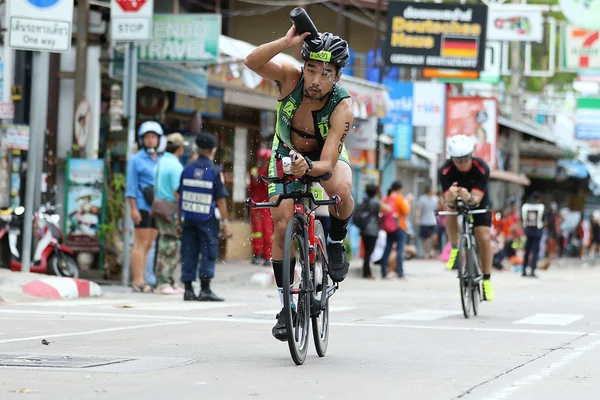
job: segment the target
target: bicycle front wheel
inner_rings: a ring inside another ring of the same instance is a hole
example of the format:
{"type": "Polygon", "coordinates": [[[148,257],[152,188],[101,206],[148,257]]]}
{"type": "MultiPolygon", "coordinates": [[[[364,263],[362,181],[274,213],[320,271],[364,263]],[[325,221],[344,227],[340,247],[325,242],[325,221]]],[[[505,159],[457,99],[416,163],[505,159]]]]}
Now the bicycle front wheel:
{"type": "Polygon", "coordinates": [[[312,269],[313,297],[311,307],[312,325],[313,335],[316,351],[319,357],[324,357],[327,351],[329,334],[329,302],[327,296],[327,291],[330,280],[328,272],[328,264],[325,234],[321,222],[317,220],[315,223],[315,235],[316,239],[315,248],[315,261],[312,269]],[[324,297],[325,305],[323,310],[320,309],[321,301],[324,297]]]}
{"type": "Polygon", "coordinates": [[[471,268],[469,274],[473,283],[471,290],[471,296],[473,309],[473,313],[476,317],[478,314],[479,303],[481,302],[481,282],[478,278],[482,272],[480,254],[478,245],[474,239],[472,254],[472,261],[470,264],[471,268]]]}
{"type": "Polygon", "coordinates": [[[469,254],[470,251],[467,240],[465,236],[460,237],[459,252],[457,260],[458,268],[458,274],[462,308],[464,317],[469,318],[471,311],[472,302],[471,299],[471,281],[468,276],[469,254]]]}
{"type": "Polygon", "coordinates": [[[310,313],[310,289],[308,259],[308,249],[305,236],[303,219],[295,215],[288,223],[284,239],[283,270],[283,288],[286,329],[291,357],[297,365],[303,364],[307,353],[309,337],[310,313]],[[296,258],[296,267],[294,271],[290,271],[290,260],[296,258]]]}

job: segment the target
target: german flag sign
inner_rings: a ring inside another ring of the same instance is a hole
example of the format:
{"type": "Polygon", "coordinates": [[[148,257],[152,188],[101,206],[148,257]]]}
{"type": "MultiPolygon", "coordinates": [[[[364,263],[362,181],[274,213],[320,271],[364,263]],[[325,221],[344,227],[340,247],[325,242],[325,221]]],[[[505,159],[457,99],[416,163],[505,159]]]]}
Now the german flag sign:
{"type": "Polygon", "coordinates": [[[484,67],[488,5],[473,5],[403,2],[394,2],[389,3],[388,16],[388,27],[384,52],[384,59],[387,66],[408,66],[420,68],[427,68],[481,71],[484,67]]]}

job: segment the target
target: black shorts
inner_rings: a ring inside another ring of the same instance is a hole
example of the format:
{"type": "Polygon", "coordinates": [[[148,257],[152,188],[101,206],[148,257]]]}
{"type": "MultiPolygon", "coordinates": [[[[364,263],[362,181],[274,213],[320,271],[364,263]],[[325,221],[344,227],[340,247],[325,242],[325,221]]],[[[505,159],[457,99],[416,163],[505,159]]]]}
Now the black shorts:
{"type": "Polygon", "coordinates": [[[424,239],[428,239],[432,237],[436,231],[436,226],[425,226],[421,225],[420,228],[420,238],[424,239]]]}
{"type": "Polygon", "coordinates": [[[155,229],[157,228],[155,220],[151,217],[149,211],[139,210],[139,212],[142,218],[139,224],[135,225],[135,228],[150,228],[155,229]]]}
{"type": "MultiPolygon", "coordinates": [[[[488,213],[474,214],[472,215],[473,219],[473,227],[484,226],[491,227],[492,218],[491,213],[491,211],[487,212],[488,213]]],[[[487,204],[481,204],[475,209],[484,209],[488,207],[489,207],[489,203],[485,203],[487,204]]]]}

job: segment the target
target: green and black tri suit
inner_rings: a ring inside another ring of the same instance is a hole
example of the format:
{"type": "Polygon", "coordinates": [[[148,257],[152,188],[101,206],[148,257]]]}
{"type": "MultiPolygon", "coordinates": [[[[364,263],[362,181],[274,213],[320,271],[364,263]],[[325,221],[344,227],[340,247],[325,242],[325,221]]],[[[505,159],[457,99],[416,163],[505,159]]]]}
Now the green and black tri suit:
{"type": "MultiPolygon", "coordinates": [[[[297,130],[291,126],[293,117],[303,98],[304,75],[302,76],[293,91],[283,99],[278,102],[277,108],[276,131],[272,147],[272,155],[269,166],[269,176],[276,176],[276,170],[275,157],[277,153],[285,156],[289,154],[290,150],[295,150],[291,142],[291,132],[293,131],[304,137],[313,137],[307,135],[303,132],[297,130]]],[[[330,128],[330,117],[337,106],[342,100],[351,97],[348,91],[344,88],[336,84],[334,84],[330,98],[322,109],[312,112],[315,135],[318,146],[317,150],[305,153],[297,152],[313,161],[318,161],[330,128]]],[[[269,184],[268,189],[268,193],[269,197],[283,193],[283,185],[279,184],[269,184]]],[[[344,144],[342,150],[338,159],[350,165],[347,151],[344,144]]],[[[293,190],[302,190],[302,185],[296,182],[288,186],[293,190]]]]}

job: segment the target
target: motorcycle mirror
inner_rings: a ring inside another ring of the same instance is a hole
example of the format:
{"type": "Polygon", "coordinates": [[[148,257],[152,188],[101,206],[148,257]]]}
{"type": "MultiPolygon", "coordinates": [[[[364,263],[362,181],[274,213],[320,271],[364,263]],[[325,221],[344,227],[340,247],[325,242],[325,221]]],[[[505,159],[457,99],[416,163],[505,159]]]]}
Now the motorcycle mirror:
{"type": "Polygon", "coordinates": [[[22,206],[20,206],[16,208],[14,212],[15,214],[15,215],[19,216],[23,214],[25,210],[26,209],[22,206]]]}

